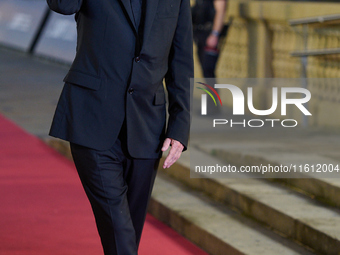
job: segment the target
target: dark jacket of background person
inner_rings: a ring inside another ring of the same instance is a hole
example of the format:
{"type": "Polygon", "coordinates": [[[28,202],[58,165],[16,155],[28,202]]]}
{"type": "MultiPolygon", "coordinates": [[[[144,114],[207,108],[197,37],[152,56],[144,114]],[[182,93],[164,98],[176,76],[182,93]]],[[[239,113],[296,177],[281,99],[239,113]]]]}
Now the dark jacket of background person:
{"type": "Polygon", "coordinates": [[[128,151],[132,157],[141,158],[155,158],[160,156],[160,149],[165,137],[173,138],[187,147],[189,132],[189,97],[190,91],[189,78],[193,76],[192,49],[192,29],[189,0],[148,0],[145,17],[144,32],[137,31],[134,23],[129,0],[47,0],[49,7],[56,12],[63,14],[76,14],[78,37],[76,58],[64,80],[65,84],[55,114],[51,129],[50,135],[84,146],[99,150],[109,149],[113,145],[126,117],[128,151]],[[166,129],[166,102],[164,89],[162,83],[164,76],[169,97],[169,121],[166,129]]]}
{"type": "Polygon", "coordinates": [[[204,78],[215,78],[215,69],[219,54],[219,48],[222,37],[223,39],[226,35],[228,26],[224,24],[224,17],[226,10],[227,0],[196,0],[194,5],[192,8],[192,14],[193,30],[194,38],[197,48],[197,53],[202,69],[204,78]]]}

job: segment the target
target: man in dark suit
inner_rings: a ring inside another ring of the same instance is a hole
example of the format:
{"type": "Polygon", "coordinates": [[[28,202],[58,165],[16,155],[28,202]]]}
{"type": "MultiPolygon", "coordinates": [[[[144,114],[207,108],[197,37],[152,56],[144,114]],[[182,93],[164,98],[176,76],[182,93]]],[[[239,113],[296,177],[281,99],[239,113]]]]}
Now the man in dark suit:
{"type": "Polygon", "coordinates": [[[51,128],[50,135],[69,141],[72,153],[79,176],[92,207],[105,254],[136,255],[156,172],[162,152],[172,146],[164,162],[163,168],[170,167],[180,156],[181,152],[187,148],[190,122],[189,110],[190,102],[190,91],[189,78],[193,76],[192,43],[192,30],[189,0],[47,0],[49,7],[54,11],[66,15],[75,13],[78,34],[76,58],[64,80],[65,84],[59,100],[51,128]],[[168,109],[169,117],[166,122],[166,101],[163,80],[164,78],[168,94],[168,109]]]}

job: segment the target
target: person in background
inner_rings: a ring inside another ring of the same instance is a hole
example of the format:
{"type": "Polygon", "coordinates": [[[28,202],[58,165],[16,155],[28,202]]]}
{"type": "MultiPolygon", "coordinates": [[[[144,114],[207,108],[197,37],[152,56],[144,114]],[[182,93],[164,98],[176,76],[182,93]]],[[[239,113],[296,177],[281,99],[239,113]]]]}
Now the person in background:
{"type": "Polygon", "coordinates": [[[197,51],[200,63],[202,67],[203,74],[205,78],[215,78],[215,71],[216,63],[218,59],[219,51],[219,45],[220,39],[226,35],[227,30],[227,26],[224,22],[227,4],[227,0],[196,0],[195,6],[192,8],[193,22],[194,40],[197,45],[197,51]]]}
{"type": "MultiPolygon", "coordinates": [[[[197,53],[202,69],[204,78],[216,78],[215,71],[216,65],[219,55],[219,50],[222,39],[226,36],[228,25],[225,24],[225,17],[227,6],[227,0],[196,0],[195,4],[192,8],[193,32],[194,40],[197,47],[197,53]]],[[[208,113],[217,113],[220,109],[211,105],[212,101],[208,100],[208,113]]]]}

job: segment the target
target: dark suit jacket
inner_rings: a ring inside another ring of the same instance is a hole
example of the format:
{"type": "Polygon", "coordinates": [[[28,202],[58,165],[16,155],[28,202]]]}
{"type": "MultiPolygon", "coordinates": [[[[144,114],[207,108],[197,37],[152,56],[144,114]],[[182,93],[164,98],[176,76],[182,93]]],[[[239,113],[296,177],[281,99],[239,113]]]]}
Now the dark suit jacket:
{"type": "Polygon", "coordinates": [[[160,156],[160,148],[165,137],[169,137],[179,141],[186,147],[188,142],[190,119],[189,113],[190,99],[190,89],[189,78],[193,77],[192,43],[192,27],[189,0],[146,0],[146,9],[144,30],[142,38],[138,41],[138,33],[135,26],[129,0],[47,0],[48,5],[53,11],[63,14],[75,14],[78,34],[76,58],[64,80],[65,84],[61,94],[50,131],[50,135],[84,146],[99,150],[105,150],[110,148],[116,140],[124,119],[126,117],[128,149],[131,156],[138,158],[155,158],[160,156]],[[168,94],[168,110],[169,116],[167,128],[166,123],[165,93],[163,86],[164,77],[168,94]]]}

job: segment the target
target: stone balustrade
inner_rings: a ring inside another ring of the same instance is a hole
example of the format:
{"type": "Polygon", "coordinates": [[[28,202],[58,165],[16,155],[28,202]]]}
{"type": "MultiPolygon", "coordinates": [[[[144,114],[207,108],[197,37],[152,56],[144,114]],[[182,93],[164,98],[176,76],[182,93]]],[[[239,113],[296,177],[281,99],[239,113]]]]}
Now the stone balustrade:
{"type": "MultiPolygon", "coordinates": [[[[298,78],[303,77],[301,58],[291,56],[292,52],[299,50],[312,49],[327,49],[340,48],[340,20],[328,21],[310,24],[306,26],[299,25],[291,26],[289,20],[340,14],[340,3],[275,1],[230,0],[228,4],[228,13],[226,17],[226,22],[231,22],[227,37],[222,48],[216,71],[217,77],[222,78],[298,78]],[[307,45],[304,44],[304,35],[306,39],[307,45]]],[[[336,79],[314,79],[308,81],[308,88],[312,94],[312,99],[309,106],[313,115],[309,120],[309,125],[339,127],[340,123],[338,116],[340,112],[340,85],[336,79]]],[[[309,56],[307,59],[306,78],[340,78],[340,54],[309,56]]],[[[271,105],[271,96],[270,87],[258,88],[253,98],[260,109],[268,109],[271,105]]],[[[195,65],[196,77],[201,77],[200,68],[196,58],[195,65]]],[[[222,90],[222,98],[230,98],[230,92],[222,90]]],[[[299,110],[287,114],[287,117],[297,117],[299,110]]],[[[280,117],[279,114],[273,114],[273,117],[280,117]]],[[[225,104],[232,106],[231,102],[225,104]]]]}

